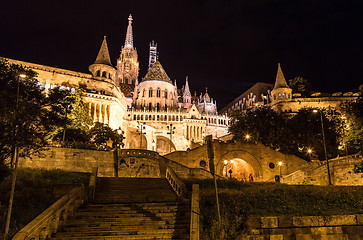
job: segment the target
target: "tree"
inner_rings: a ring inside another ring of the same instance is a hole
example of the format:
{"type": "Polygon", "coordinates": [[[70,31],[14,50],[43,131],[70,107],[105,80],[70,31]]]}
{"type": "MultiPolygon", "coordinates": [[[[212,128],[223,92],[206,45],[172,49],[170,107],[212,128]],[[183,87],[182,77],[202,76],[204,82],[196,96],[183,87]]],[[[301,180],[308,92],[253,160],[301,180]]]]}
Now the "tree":
{"type": "MultiPolygon", "coordinates": [[[[313,151],[313,155],[317,157],[321,160],[325,160],[325,156],[322,131],[321,117],[319,112],[314,112],[314,109],[310,108],[302,108],[295,114],[289,119],[288,124],[292,134],[291,137],[296,146],[295,150],[292,153],[300,157],[307,159],[308,155],[306,150],[310,149],[313,151]]],[[[327,154],[329,158],[335,157],[338,153],[338,148],[340,136],[340,132],[339,128],[341,125],[339,121],[340,118],[328,113],[328,111],[321,109],[317,110],[322,112],[323,122],[325,138],[327,150],[327,154]]]]}
{"type": "MultiPolygon", "coordinates": [[[[312,148],[320,160],[325,160],[320,114],[313,112],[313,109],[301,109],[295,114],[288,114],[274,111],[269,107],[263,106],[242,112],[238,111],[232,112],[230,116],[231,120],[229,131],[234,135],[234,139],[246,142],[250,141],[259,142],[266,146],[285,153],[293,154],[308,160],[309,156],[306,149],[312,148]],[[249,138],[245,138],[248,134],[249,138]]],[[[324,130],[328,154],[328,157],[332,157],[337,156],[339,135],[337,118],[329,117],[324,110],[323,115],[324,130]]]]}
{"type": "Polygon", "coordinates": [[[123,142],[124,138],[122,130],[120,135],[118,132],[118,130],[114,130],[107,125],[99,122],[96,122],[94,126],[90,129],[90,141],[97,146],[98,149],[103,150],[109,149],[109,147],[107,147],[106,143],[110,138],[113,142],[113,147],[122,146],[123,148],[124,144],[123,142]]]}
{"type": "Polygon", "coordinates": [[[255,141],[260,142],[265,145],[277,150],[280,150],[284,152],[288,151],[289,147],[288,132],[287,125],[287,119],[283,115],[278,113],[269,107],[263,106],[262,107],[256,108],[250,110],[244,111],[235,111],[230,114],[231,121],[230,123],[229,130],[234,136],[234,140],[245,141],[255,141]],[[249,138],[245,138],[248,134],[249,138]]]}
{"type": "MultiPolygon", "coordinates": [[[[33,71],[25,68],[19,65],[10,64],[6,61],[0,59],[0,169],[5,169],[13,165],[13,156],[16,146],[20,149],[20,156],[29,156],[39,153],[43,150],[47,143],[51,138],[51,133],[70,122],[70,119],[64,117],[64,110],[59,104],[69,94],[65,91],[52,90],[47,94],[40,88],[36,79],[37,74],[33,71]]],[[[74,103],[73,99],[70,103],[74,103]]]]}
{"type": "Polygon", "coordinates": [[[340,110],[345,120],[344,129],[345,134],[344,135],[344,142],[347,147],[349,152],[354,152],[363,151],[363,97],[360,96],[354,101],[345,102],[340,105],[340,110]]]}
{"type": "Polygon", "coordinates": [[[293,90],[293,93],[301,93],[303,97],[304,96],[308,96],[310,94],[311,90],[311,86],[310,82],[306,79],[303,78],[299,76],[294,78],[288,81],[289,83],[290,88],[293,90]]]}

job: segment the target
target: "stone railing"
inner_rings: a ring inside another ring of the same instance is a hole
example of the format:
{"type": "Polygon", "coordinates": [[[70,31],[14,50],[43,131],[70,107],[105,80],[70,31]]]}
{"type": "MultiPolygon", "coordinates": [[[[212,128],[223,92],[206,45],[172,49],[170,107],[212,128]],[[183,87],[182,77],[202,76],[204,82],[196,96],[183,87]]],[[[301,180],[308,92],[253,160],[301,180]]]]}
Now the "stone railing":
{"type": "Polygon", "coordinates": [[[149,158],[158,159],[159,158],[159,154],[157,152],[149,150],[137,149],[118,149],[118,156],[120,157],[124,156],[125,157],[145,157],[149,158]]]}
{"type": "Polygon", "coordinates": [[[199,240],[199,218],[200,214],[199,197],[199,185],[197,184],[193,184],[192,187],[191,206],[191,213],[190,232],[190,240],[199,240]]]}
{"type": "Polygon", "coordinates": [[[38,240],[43,240],[49,238],[67,219],[70,216],[84,203],[85,199],[85,188],[83,184],[79,184],[81,185],[74,188],[67,194],[58,200],[52,205],[32,221],[18,232],[11,240],[30,240],[34,239],[38,240]]]}
{"type": "Polygon", "coordinates": [[[166,170],[166,178],[176,194],[180,197],[183,198],[186,196],[186,186],[173,170],[169,167],[167,167],[166,170]]]}

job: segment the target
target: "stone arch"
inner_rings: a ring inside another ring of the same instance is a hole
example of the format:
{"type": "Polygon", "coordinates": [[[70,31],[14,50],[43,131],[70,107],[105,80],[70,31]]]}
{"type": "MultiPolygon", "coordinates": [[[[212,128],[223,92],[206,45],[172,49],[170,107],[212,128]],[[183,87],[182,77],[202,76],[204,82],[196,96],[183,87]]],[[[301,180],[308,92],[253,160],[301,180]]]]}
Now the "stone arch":
{"type": "Polygon", "coordinates": [[[255,180],[259,181],[258,180],[263,178],[262,173],[262,167],[260,163],[256,157],[248,152],[243,150],[234,150],[226,153],[221,156],[218,160],[216,166],[216,173],[222,176],[225,172],[225,166],[224,161],[226,160],[228,161],[233,160],[238,161],[242,161],[249,165],[252,168],[254,181],[255,180]]]}
{"type": "Polygon", "coordinates": [[[147,140],[145,135],[143,134],[141,138],[140,135],[141,134],[137,132],[136,129],[132,129],[131,131],[130,129],[127,139],[129,139],[130,140],[126,143],[126,147],[127,145],[129,149],[140,149],[140,141],[142,141],[141,146],[141,149],[147,149],[147,140]],[[142,137],[142,140],[141,139],[142,137]]]}
{"type": "Polygon", "coordinates": [[[162,155],[175,151],[176,149],[175,145],[171,142],[169,138],[162,136],[157,136],[156,139],[156,151],[160,154],[162,155]]]}

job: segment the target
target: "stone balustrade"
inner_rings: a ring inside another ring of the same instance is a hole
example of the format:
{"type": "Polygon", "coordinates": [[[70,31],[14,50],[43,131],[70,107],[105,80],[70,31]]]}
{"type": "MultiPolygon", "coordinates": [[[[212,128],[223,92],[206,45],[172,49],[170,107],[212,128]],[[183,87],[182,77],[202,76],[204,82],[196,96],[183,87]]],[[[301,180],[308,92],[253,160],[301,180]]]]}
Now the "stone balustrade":
{"type": "Polygon", "coordinates": [[[148,150],[138,149],[118,149],[118,156],[121,157],[145,157],[150,158],[157,159],[159,158],[159,154],[157,152],[148,150]]]}
{"type": "Polygon", "coordinates": [[[83,184],[79,184],[81,185],[74,188],[67,194],[58,200],[52,205],[32,221],[18,232],[12,239],[15,240],[43,240],[48,238],[54,233],[58,230],[58,229],[67,219],[70,216],[84,203],[85,199],[85,188],[83,184]]]}
{"type": "Polygon", "coordinates": [[[167,167],[166,170],[166,178],[176,194],[180,197],[182,198],[186,196],[186,186],[173,170],[169,167],[167,167]]]}

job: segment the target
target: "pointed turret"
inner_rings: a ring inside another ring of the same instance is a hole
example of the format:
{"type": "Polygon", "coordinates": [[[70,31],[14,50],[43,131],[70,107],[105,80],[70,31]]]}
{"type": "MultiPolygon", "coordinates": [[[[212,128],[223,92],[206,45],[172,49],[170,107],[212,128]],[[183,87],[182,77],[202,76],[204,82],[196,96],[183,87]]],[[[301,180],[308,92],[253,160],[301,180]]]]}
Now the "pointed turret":
{"type": "Polygon", "coordinates": [[[97,56],[95,62],[91,65],[89,66],[89,70],[95,78],[96,77],[101,77],[110,79],[114,80],[115,78],[116,71],[112,65],[111,62],[108,49],[106,38],[106,36],[104,36],[104,38],[97,56]]]}
{"type": "Polygon", "coordinates": [[[292,98],[292,90],[288,85],[286,81],[281,68],[280,63],[278,63],[278,68],[275,83],[273,90],[271,91],[272,101],[279,101],[284,100],[284,101],[288,100],[292,98]]]}
{"type": "Polygon", "coordinates": [[[278,68],[276,78],[275,84],[273,89],[284,88],[289,88],[289,87],[286,81],[281,68],[280,63],[278,63],[278,68]]]}
{"type": "Polygon", "coordinates": [[[128,24],[126,36],[125,41],[124,48],[128,48],[132,49],[134,48],[133,45],[133,40],[132,23],[132,15],[130,14],[128,18],[128,24]]]}
{"type": "Polygon", "coordinates": [[[188,76],[186,76],[186,81],[183,93],[183,96],[191,96],[191,95],[188,82],[188,76]]]}
{"type": "Polygon", "coordinates": [[[98,54],[96,59],[94,63],[95,64],[103,64],[107,65],[112,66],[109,54],[106,38],[106,36],[104,36],[104,38],[98,54]]]}
{"type": "Polygon", "coordinates": [[[192,98],[189,87],[188,80],[188,75],[186,78],[185,88],[184,86],[183,93],[183,105],[186,109],[187,108],[191,107],[192,99],[192,98]]]}

